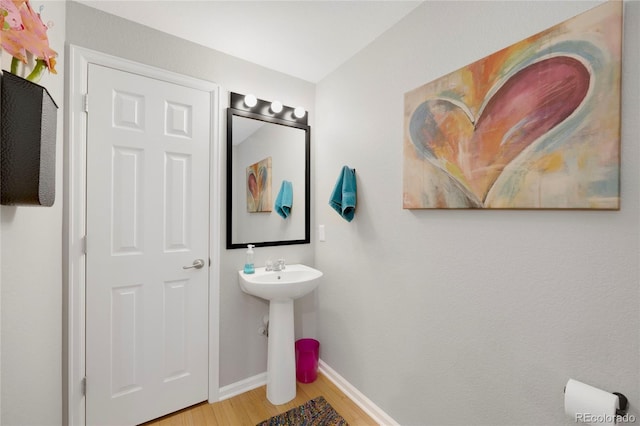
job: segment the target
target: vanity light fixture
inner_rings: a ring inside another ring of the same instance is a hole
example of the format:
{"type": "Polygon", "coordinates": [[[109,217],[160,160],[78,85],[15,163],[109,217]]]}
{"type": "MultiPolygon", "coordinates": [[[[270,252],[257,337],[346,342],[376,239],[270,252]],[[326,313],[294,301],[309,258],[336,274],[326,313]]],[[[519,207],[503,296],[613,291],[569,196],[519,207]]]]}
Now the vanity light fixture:
{"type": "Polygon", "coordinates": [[[242,94],[230,92],[229,99],[229,107],[233,109],[270,118],[274,120],[282,120],[285,124],[292,123],[296,123],[304,126],[308,125],[308,114],[304,107],[299,106],[296,108],[288,106],[277,100],[269,101],[258,98],[252,94],[242,94]]]}
{"type": "Polygon", "coordinates": [[[247,107],[251,108],[257,105],[257,99],[255,95],[251,94],[247,94],[244,98],[244,102],[247,107]]]}
{"type": "Polygon", "coordinates": [[[306,111],[303,107],[299,106],[294,109],[294,116],[297,118],[302,118],[305,116],[306,112],[306,111]]]}
{"type": "Polygon", "coordinates": [[[273,113],[277,114],[283,111],[283,104],[279,101],[276,100],[271,103],[271,107],[270,108],[273,113]]]}

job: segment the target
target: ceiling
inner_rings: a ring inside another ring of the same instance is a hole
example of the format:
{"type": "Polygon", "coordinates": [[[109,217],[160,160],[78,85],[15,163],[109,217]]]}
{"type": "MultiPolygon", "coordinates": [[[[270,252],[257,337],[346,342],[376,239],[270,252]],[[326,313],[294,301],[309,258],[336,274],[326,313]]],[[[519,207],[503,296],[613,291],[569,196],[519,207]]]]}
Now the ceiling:
{"type": "Polygon", "coordinates": [[[98,0],[77,0],[84,4],[205,46],[314,83],[319,81],[400,20],[419,5],[422,1],[332,1],[310,0],[284,1],[236,1],[98,0]]]}

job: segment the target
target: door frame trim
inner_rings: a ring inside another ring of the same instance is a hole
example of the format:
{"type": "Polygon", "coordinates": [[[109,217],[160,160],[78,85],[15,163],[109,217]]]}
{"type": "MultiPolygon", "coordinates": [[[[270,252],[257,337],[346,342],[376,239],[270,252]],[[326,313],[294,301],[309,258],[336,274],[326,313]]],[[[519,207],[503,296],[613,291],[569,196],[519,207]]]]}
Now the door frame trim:
{"type": "Polygon", "coordinates": [[[86,154],[87,116],[85,112],[84,97],[87,91],[88,67],[90,63],[161,80],[208,92],[211,96],[209,199],[209,247],[211,263],[209,273],[209,314],[208,401],[214,402],[219,400],[219,304],[221,243],[221,199],[223,178],[222,149],[223,132],[220,100],[222,89],[215,83],[179,74],[74,45],[68,45],[65,100],[64,158],[63,177],[64,198],[63,203],[63,363],[63,424],[74,426],[84,426],[86,422],[86,401],[83,391],[83,379],[85,375],[85,328],[85,305],[86,265],[85,261],[86,213],[86,154]]]}

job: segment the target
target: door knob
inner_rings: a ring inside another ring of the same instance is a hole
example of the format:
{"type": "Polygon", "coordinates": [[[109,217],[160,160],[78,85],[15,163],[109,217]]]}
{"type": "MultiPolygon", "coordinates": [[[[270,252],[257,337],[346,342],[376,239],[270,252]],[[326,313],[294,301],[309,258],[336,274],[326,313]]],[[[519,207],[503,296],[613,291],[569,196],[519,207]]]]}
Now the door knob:
{"type": "Polygon", "coordinates": [[[194,260],[193,264],[188,266],[183,266],[183,269],[193,269],[191,268],[200,269],[204,266],[204,260],[202,259],[197,259],[195,260],[194,260]]]}

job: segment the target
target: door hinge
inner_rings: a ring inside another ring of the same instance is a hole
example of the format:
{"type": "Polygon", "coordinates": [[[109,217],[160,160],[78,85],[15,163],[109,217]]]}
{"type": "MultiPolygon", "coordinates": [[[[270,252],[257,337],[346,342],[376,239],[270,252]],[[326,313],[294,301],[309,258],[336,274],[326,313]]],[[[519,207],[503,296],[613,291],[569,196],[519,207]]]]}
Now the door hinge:
{"type": "Polygon", "coordinates": [[[87,378],[83,377],[81,381],[81,392],[83,396],[87,396],[86,395],[87,378]]]}
{"type": "Polygon", "coordinates": [[[89,111],[89,95],[87,92],[83,97],[83,108],[84,112],[88,113],[89,111]]]}
{"type": "Polygon", "coordinates": [[[85,235],[81,240],[81,249],[82,253],[86,255],[87,253],[87,238],[85,235]]]}

